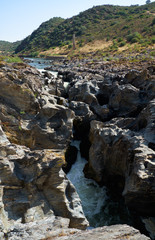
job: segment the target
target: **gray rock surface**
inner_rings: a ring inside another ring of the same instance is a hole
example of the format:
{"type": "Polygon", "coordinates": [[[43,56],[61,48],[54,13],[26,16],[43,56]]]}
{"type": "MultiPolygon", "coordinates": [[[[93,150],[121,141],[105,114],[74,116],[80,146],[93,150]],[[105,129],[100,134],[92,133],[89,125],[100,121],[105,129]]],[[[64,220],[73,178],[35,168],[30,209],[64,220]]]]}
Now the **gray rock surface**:
{"type": "MultiPolygon", "coordinates": [[[[69,143],[72,135],[72,131],[74,114],[70,109],[58,103],[58,96],[51,95],[43,87],[41,83],[42,77],[38,71],[23,64],[13,64],[0,68],[0,86],[2,90],[0,94],[0,153],[0,227],[2,235],[9,233],[10,229],[20,237],[24,234],[16,232],[16,226],[19,226],[22,232],[29,231],[24,227],[27,226],[30,230],[30,223],[38,221],[43,221],[47,218],[55,218],[56,215],[67,219],[68,227],[84,229],[89,225],[84,215],[79,197],[74,187],[66,177],[61,167],[65,164],[65,150],[69,143]]],[[[23,235],[25,237],[29,235],[23,235]]]]}
{"type": "Polygon", "coordinates": [[[64,233],[64,236],[53,238],[54,237],[50,237],[45,239],[52,240],[52,239],[59,240],[66,240],[64,239],[71,240],[87,240],[85,239],[94,240],[94,239],[101,240],[113,240],[117,239],[130,240],[149,240],[150,238],[142,234],[137,230],[129,226],[125,225],[115,225],[111,226],[107,226],[99,228],[94,229],[92,230],[88,230],[84,232],[78,232],[74,234],[70,232],[70,236],[66,236],[68,235],[64,233]]]}
{"type": "Polygon", "coordinates": [[[126,203],[130,208],[135,209],[142,214],[155,215],[155,194],[154,190],[155,186],[154,183],[155,172],[154,163],[155,155],[153,150],[147,146],[149,145],[144,138],[139,134],[133,132],[128,129],[123,129],[118,127],[114,124],[103,123],[96,121],[92,121],[91,124],[90,137],[91,147],[89,153],[89,163],[85,171],[88,177],[93,177],[96,181],[100,183],[102,182],[112,186],[113,190],[116,188],[122,193],[125,199],[126,203]]]}
{"type": "MultiPolygon", "coordinates": [[[[154,132],[154,86],[153,67],[143,71],[133,71],[127,74],[127,67],[120,67],[102,63],[88,63],[83,66],[77,67],[70,65],[73,71],[66,69],[62,78],[55,79],[49,74],[40,75],[39,71],[24,64],[1,64],[0,69],[0,196],[0,238],[12,240],[25,239],[73,239],[83,240],[87,238],[94,239],[150,239],[140,234],[140,232],[126,225],[119,225],[83,231],[76,229],[86,229],[88,223],[83,213],[80,199],[74,187],[68,180],[61,167],[65,164],[65,151],[69,144],[73,135],[73,125],[76,133],[82,131],[78,136],[82,137],[90,132],[91,147],[85,150],[89,153],[89,161],[85,170],[85,174],[100,183],[104,183],[124,196],[127,206],[140,214],[155,215],[155,169],[154,162],[155,156],[154,149],[155,145],[154,132]],[[66,90],[63,85],[63,79],[71,81],[66,90]],[[62,97],[69,95],[68,100],[62,97]]],[[[85,146],[90,146],[87,142],[85,146]]]]}

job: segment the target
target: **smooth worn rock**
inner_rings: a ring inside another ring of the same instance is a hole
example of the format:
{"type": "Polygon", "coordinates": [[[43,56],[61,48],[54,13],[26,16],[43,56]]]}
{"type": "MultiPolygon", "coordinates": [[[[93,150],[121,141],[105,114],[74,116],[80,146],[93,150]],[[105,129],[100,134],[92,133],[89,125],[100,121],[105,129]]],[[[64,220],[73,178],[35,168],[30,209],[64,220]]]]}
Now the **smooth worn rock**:
{"type": "Polygon", "coordinates": [[[73,234],[79,231],[80,230],[67,228],[69,227],[69,220],[64,218],[58,217],[53,217],[55,216],[51,217],[47,217],[42,220],[39,220],[34,222],[23,224],[19,223],[15,224],[14,228],[10,229],[10,230],[6,235],[7,239],[10,240],[28,240],[26,239],[33,240],[42,240],[49,237],[50,236],[53,238],[60,236],[64,234],[73,234]]]}
{"type": "MultiPolygon", "coordinates": [[[[41,73],[25,64],[1,64],[0,69],[0,179],[0,237],[13,240],[24,239],[84,239],[88,238],[93,239],[148,239],[136,230],[126,225],[120,225],[85,231],[76,230],[86,228],[88,223],[83,213],[80,199],[73,186],[68,180],[62,169],[65,163],[65,153],[73,137],[82,140],[80,148],[83,156],[87,158],[88,162],[85,172],[86,176],[95,179],[98,183],[107,185],[114,193],[123,195],[127,206],[137,214],[149,216],[152,221],[155,211],[155,185],[154,148],[155,144],[154,135],[154,68],[148,64],[144,70],[143,65],[121,64],[93,60],[72,61],[62,60],[60,64],[58,62],[53,63],[53,68],[59,70],[59,77],[55,78],[47,72],[41,73]],[[64,81],[68,81],[69,85],[65,88],[64,81]],[[136,70],[130,73],[131,67],[136,70]]],[[[76,158],[75,150],[72,158],[69,149],[69,163],[76,158]]],[[[152,231],[150,222],[147,217],[145,222],[149,223],[148,229],[152,231]]]]}
{"type": "MultiPolygon", "coordinates": [[[[16,232],[17,237],[23,235],[23,239],[30,236],[23,233],[19,233],[15,230],[18,223],[23,230],[27,223],[42,221],[47,217],[51,217],[59,216],[68,219],[68,227],[84,229],[89,225],[84,215],[79,197],[74,187],[66,177],[65,173],[63,172],[62,167],[65,163],[65,151],[71,139],[74,114],[72,110],[60,103],[58,97],[50,94],[41,84],[42,77],[38,71],[24,64],[13,64],[0,69],[0,85],[2,89],[0,93],[0,151],[0,227],[2,234],[6,234],[11,231],[16,232]],[[14,91],[11,91],[11,85],[12,87],[14,91]]],[[[37,238],[37,232],[33,235],[37,238]]]]}
{"type": "Polygon", "coordinates": [[[25,147],[11,144],[6,140],[6,136],[1,129],[1,142],[3,143],[0,147],[0,155],[1,161],[0,165],[1,191],[0,197],[1,201],[1,221],[5,231],[16,221],[24,223],[31,222],[42,219],[46,216],[53,215],[65,217],[70,219],[69,226],[84,229],[88,224],[83,213],[80,200],[73,185],[69,182],[61,168],[64,163],[65,165],[64,153],[53,149],[31,151],[31,150],[25,147]]]}
{"type": "Polygon", "coordinates": [[[153,150],[147,146],[147,142],[143,138],[142,136],[134,134],[133,132],[127,129],[122,129],[113,124],[106,124],[92,120],[91,124],[90,135],[90,139],[91,145],[89,153],[89,162],[85,170],[86,176],[91,177],[100,183],[104,183],[113,189],[111,191],[118,191],[123,194],[127,205],[129,208],[135,210],[141,214],[147,214],[151,216],[155,216],[155,194],[154,190],[155,186],[155,167],[154,163],[155,155],[153,150]]]}
{"type": "Polygon", "coordinates": [[[118,85],[116,84],[113,92],[110,97],[109,104],[110,106],[113,110],[118,112],[117,116],[118,115],[125,114],[130,115],[137,111],[140,104],[139,91],[140,90],[130,84],[122,85],[118,85]]]}
{"type": "Polygon", "coordinates": [[[66,105],[65,100],[64,102],[56,96],[52,96],[45,90],[41,84],[42,78],[39,72],[33,68],[27,67],[27,65],[18,64],[9,66],[9,70],[1,68],[0,71],[0,89],[1,87],[0,96],[0,119],[4,130],[9,140],[13,143],[17,144],[24,145],[32,149],[36,148],[40,149],[49,148],[63,149],[66,148],[69,142],[72,135],[72,130],[74,114],[66,105]]]}
{"type": "MultiPolygon", "coordinates": [[[[142,234],[137,230],[127,225],[115,225],[111,226],[107,226],[90,230],[80,232],[74,233],[76,234],[70,233],[70,235],[66,233],[62,234],[62,236],[54,238],[56,240],[66,239],[67,240],[83,240],[87,239],[92,240],[96,239],[99,240],[113,240],[117,239],[130,240],[149,240],[150,238],[142,234]]],[[[54,237],[49,238],[43,239],[46,240],[52,240],[53,238],[54,237]]]]}

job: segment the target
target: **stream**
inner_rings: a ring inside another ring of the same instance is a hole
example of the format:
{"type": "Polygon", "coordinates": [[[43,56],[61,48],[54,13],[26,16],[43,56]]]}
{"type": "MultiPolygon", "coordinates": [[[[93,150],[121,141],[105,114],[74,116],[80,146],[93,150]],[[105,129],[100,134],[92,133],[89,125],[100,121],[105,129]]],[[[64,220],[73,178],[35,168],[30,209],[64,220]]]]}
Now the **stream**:
{"type": "Polygon", "coordinates": [[[87,219],[88,219],[91,228],[92,227],[99,227],[105,225],[119,224],[122,223],[131,224],[130,216],[128,211],[123,202],[115,202],[110,199],[107,194],[107,190],[106,187],[99,187],[99,186],[94,180],[88,179],[84,177],[83,169],[85,165],[88,162],[83,158],[81,157],[79,145],[80,145],[80,141],[72,141],[71,145],[76,147],[78,149],[78,153],[76,162],[72,165],[72,167],[70,171],[67,175],[68,179],[72,182],[76,189],[82,202],[83,210],[87,219]]]}
{"type": "MultiPolygon", "coordinates": [[[[83,158],[81,156],[79,148],[80,141],[72,141],[71,145],[75,146],[78,150],[77,161],[72,166],[71,170],[67,175],[68,179],[72,182],[76,189],[78,193],[82,203],[84,213],[88,220],[91,228],[100,227],[100,226],[116,224],[121,224],[125,223],[131,225],[132,223],[130,215],[127,208],[125,206],[124,202],[120,201],[121,202],[115,202],[111,200],[107,193],[106,187],[100,187],[94,180],[88,179],[84,177],[83,169],[87,161],[83,158]]],[[[52,61],[38,58],[34,59],[30,58],[25,58],[31,62],[28,64],[36,68],[40,71],[44,71],[44,68],[50,65],[52,61]]],[[[57,76],[57,72],[50,72],[55,76],[57,76]]]]}

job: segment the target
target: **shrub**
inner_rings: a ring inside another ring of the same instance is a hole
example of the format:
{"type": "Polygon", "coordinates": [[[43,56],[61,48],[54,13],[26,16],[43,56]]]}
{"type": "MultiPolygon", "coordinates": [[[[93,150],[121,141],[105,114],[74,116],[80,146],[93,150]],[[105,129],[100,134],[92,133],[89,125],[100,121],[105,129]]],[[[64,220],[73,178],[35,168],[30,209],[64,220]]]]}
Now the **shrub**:
{"type": "Polygon", "coordinates": [[[73,47],[72,44],[69,44],[68,47],[68,49],[71,49],[73,47]]]}
{"type": "Polygon", "coordinates": [[[136,32],[133,33],[128,35],[127,37],[127,41],[131,43],[141,42],[139,41],[142,39],[142,35],[140,33],[136,32]]]}
{"type": "Polygon", "coordinates": [[[152,25],[155,25],[155,17],[152,21],[152,25]]]}
{"type": "Polygon", "coordinates": [[[20,58],[16,56],[14,57],[6,57],[5,60],[7,63],[18,63],[22,62],[21,58],[20,58]]]}
{"type": "Polygon", "coordinates": [[[117,41],[119,42],[119,43],[123,41],[123,38],[121,37],[119,37],[117,41]]]}
{"type": "Polygon", "coordinates": [[[123,41],[119,43],[119,47],[122,47],[126,45],[126,43],[127,42],[123,41]]]}
{"type": "Polygon", "coordinates": [[[153,36],[151,40],[152,43],[155,44],[155,36],[153,36]]]}
{"type": "Polygon", "coordinates": [[[125,26],[121,29],[128,29],[130,27],[127,25],[123,25],[125,26]]]}

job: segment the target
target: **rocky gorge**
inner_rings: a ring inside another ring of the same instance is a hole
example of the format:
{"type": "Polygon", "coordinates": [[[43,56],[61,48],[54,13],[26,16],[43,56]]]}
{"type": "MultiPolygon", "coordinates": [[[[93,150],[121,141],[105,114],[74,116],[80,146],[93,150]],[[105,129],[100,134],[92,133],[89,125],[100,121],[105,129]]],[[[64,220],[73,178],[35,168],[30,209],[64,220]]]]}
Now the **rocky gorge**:
{"type": "Polygon", "coordinates": [[[83,212],[81,202],[74,186],[67,178],[65,172],[69,171],[68,166],[76,160],[76,153],[70,143],[74,138],[81,141],[80,147],[81,153],[88,161],[84,169],[85,176],[94,180],[101,186],[106,185],[115,198],[123,198],[128,209],[143,218],[152,239],[155,237],[155,118],[155,67],[154,62],[144,62],[133,64],[86,60],[74,61],[61,60],[55,62],[42,73],[25,63],[18,63],[8,64],[0,62],[0,170],[0,239],[16,240],[21,239],[75,239],[82,240],[87,238],[94,239],[150,239],[132,227],[124,225],[107,226],[90,230],[85,230],[89,224],[83,212]],[[48,70],[54,70],[58,72],[58,76],[54,77],[48,70]],[[66,81],[67,86],[63,85],[66,81]]]}

